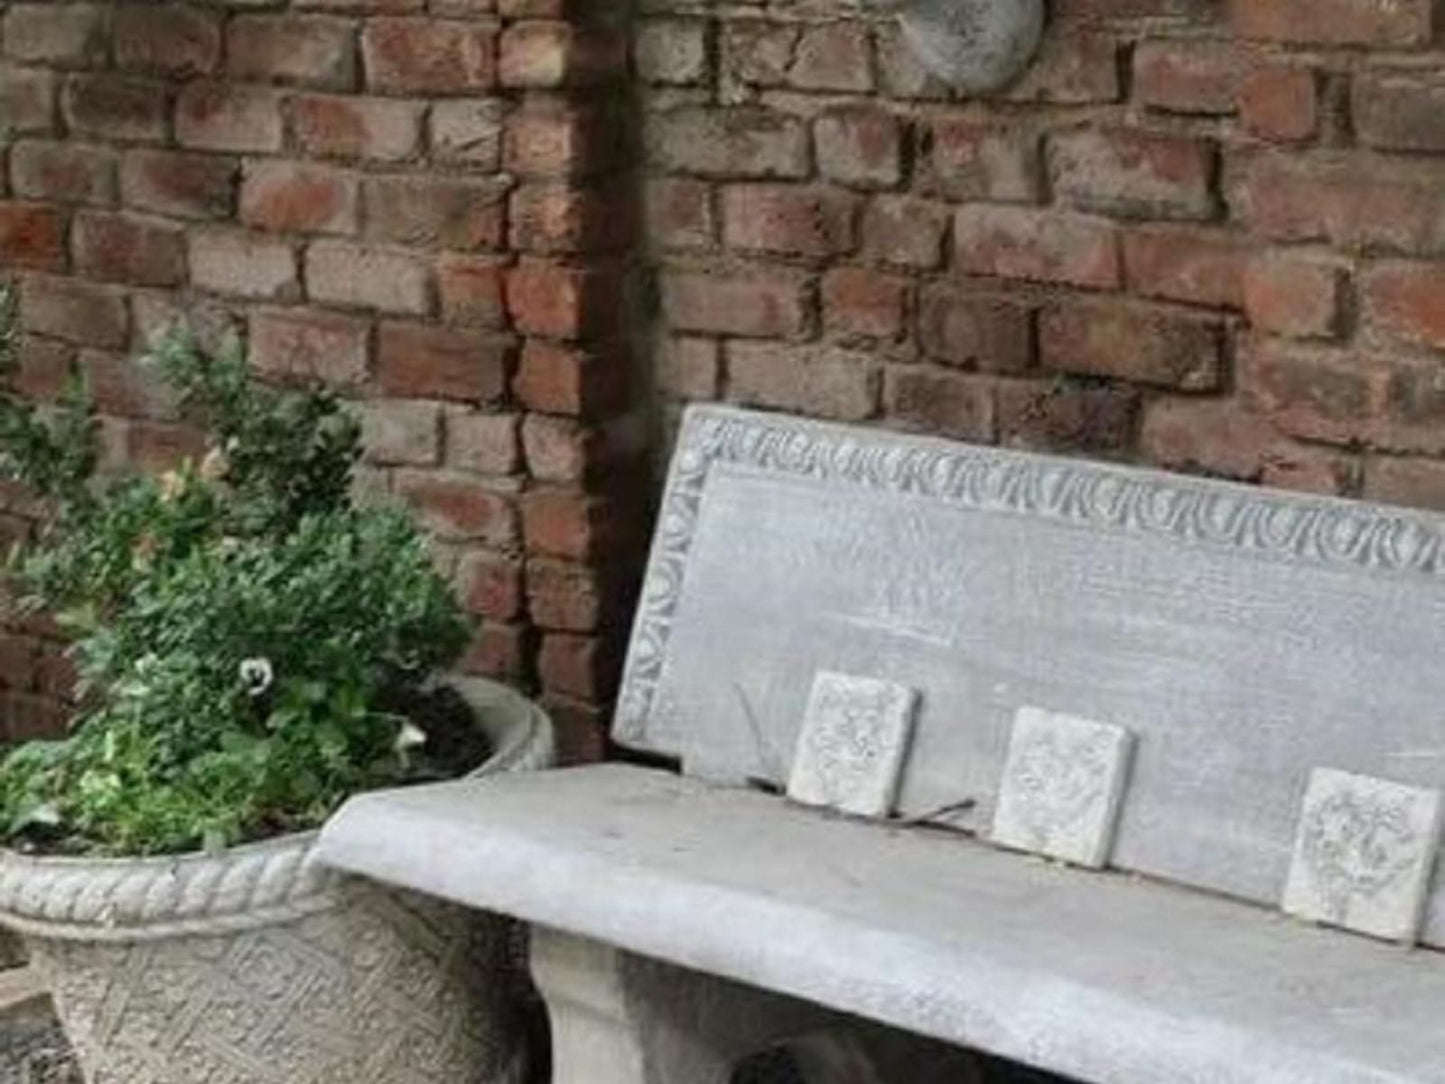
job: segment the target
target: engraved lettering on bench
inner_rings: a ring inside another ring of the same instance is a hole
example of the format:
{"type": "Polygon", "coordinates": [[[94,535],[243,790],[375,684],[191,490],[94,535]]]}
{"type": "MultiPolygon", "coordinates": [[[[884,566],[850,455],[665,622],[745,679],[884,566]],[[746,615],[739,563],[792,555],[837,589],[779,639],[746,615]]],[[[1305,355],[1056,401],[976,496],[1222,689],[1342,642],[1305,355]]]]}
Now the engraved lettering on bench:
{"type": "Polygon", "coordinates": [[[1416,942],[1440,836],[1442,806],[1439,792],[1329,769],[1318,769],[1312,774],[1303,805],[1294,854],[1283,904],[1284,910],[1299,917],[1387,939],[1416,942]]]}

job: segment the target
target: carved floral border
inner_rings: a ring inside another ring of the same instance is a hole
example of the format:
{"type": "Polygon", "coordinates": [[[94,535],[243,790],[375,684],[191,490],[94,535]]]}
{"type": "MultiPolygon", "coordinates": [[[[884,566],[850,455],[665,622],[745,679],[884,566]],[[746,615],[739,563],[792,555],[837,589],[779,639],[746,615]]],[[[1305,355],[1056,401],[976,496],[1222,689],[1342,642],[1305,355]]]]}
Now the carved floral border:
{"type": "Polygon", "coordinates": [[[957,507],[1039,516],[1089,527],[1244,550],[1257,556],[1360,570],[1438,575],[1445,571],[1445,518],[1329,498],[1300,495],[1163,472],[1033,454],[715,406],[693,406],[685,416],[666,487],[633,631],[613,732],[619,743],[644,747],[707,478],[715,463],[732,464],[786,475],[934,499],[957,507]]]}

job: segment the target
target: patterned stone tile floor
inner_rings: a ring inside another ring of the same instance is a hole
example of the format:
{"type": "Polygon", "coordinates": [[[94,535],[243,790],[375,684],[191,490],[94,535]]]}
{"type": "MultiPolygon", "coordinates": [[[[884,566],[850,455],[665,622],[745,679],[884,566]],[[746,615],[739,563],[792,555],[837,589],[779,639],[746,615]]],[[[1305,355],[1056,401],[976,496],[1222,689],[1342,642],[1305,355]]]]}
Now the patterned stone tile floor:
{"type": "Polygon", "coordinates": [[[67,1043],[52,1012],[48,998],[23,988],[15,972],[0,972],[0,1084],[82,1084],[82,1079],[67,1043]]]}

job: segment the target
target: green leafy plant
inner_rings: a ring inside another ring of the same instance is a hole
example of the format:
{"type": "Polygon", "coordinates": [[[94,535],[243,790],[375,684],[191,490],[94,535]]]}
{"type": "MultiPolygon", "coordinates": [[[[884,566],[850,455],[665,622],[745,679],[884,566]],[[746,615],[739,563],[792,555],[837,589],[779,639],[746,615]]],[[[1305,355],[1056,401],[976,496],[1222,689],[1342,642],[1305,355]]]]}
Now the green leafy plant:
{"type": "MultiPolygon", "coordinates": [[[[10,577],[21,606],[50,611],[74,639],[81,702],[67,738],[20,745],[0,763],[0,835],[11,845],[57,853],[148,854],[217,847],[319,825],[349,793],[376,786],[457,774],[485,752],[463,706],[428,687],[429,677],[459,654],[470,631],[449,587],[434,567],[424,538],[403,511],[356,508],[349,493],[360,446],[358,425],[326,389],[280,390],[253,382],[235,341],[209,352],[181,330],[161,339],[145,359],[174,391],[180,412],[211,434],[208,454],[159,477],[99,474],[94,421],[83,387],[73,381],[57,405],[43,409],[14,394],[0,393],[0,467],[47,499],[51,513],[34,540],[11,556],[10,577]]],[[[0,363],[14,364],[13,299],[6,293],[0,313],[0,363]]]]}

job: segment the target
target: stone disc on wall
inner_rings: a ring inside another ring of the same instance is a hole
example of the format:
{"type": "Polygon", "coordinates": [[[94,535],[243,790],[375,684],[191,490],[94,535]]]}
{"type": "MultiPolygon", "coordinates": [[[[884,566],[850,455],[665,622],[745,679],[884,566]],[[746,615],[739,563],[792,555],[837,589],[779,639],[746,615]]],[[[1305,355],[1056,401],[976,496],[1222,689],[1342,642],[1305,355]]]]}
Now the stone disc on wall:
{"type": "Polygon", "coordinates": [[[901,0],[896,4],[905,38],[929,71],[963,91],[976,93],[996,90],[1016,78],[1034,55],[1041,39],[1045,21],[1044,0],[901,0]]]}

